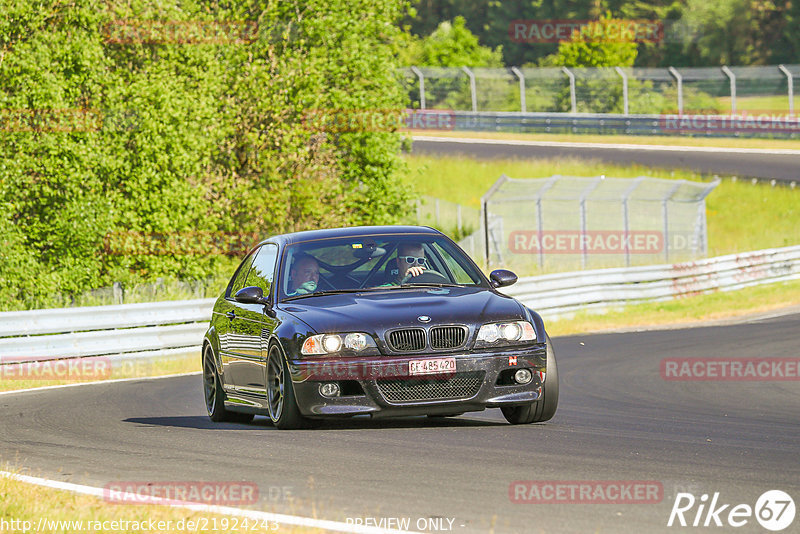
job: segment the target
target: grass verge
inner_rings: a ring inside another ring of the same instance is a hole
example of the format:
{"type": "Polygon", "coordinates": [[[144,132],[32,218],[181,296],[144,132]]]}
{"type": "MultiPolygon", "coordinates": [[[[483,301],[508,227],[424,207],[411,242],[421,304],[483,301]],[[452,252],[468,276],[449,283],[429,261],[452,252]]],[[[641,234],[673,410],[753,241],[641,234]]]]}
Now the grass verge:
{"type": "MultiPolygon", "coordinates": [[[[410,180],[418,193],[475,208],[480,208],[480,198],[502,174],[515,178],[542,178],[554,175],[593,176],[605,175],[610,177],[631,178],[644,175],[658,178],[702,181],[710,178],[693,171],[656,169],[640,165],[619,166],[597,161],[567,158],[519,160],[481,160],[464,157],[442,157],[405,155],[408,164],[410,180]]],[[[754,185],[749,182],[725,180],[706,198],[706,212],[708,228],[708,256],[714,256],[800,244],[800,190],[760,183],[754,185]]],[[[477,228],[478,221],[468,221],[477,228]]],[[[454,226],[450,220],[445,226],[454,226]]]]}
{"type": "MultiPolygon", "coordinates": [[[[176,507],[149,504],[141,505],[114,504],[97,497],[82,495],[68,491],[52,489],[0,476],[0,532],[33,532],[48,533],[100,531],[140,534],[144,532],[195,532],[200,531],[229,532],[310,533],[325,532],[320,529],[280,525],[270,522],[249,520],[246,529],[243,522],[246,518],[193,511],[176,507]]],[[[2,470],[9,471],[6,465],[2,470]]]]}
{"type": "Polygon", "coordinates": [[[749,287],[734,291],[709,293],[665,301],[634,304],[602,314],[585,312],[580,312],[569,318],[548,320],[545,313],[544,318],[548,333],[552,336],[559,336],[613,330],[672,325],[689,325],[704,321],[712,321],[732,318],[776,310],[787,307],[800,305],[800,280],[749,287]]]}
{"type": "Polygon", "coordinates": [[[614,144],[631,144],[654,145],[707,147],[738,148],[783,149],[793,149],[800,150],[800,139],[776,139],[704,137],[683,135],[677,136],[650,136],[582,134],[504,132],[454,131],[425,130],[410,130],[409,135],[441,137],[533,141],[614,144]]]}
{"type": "Polygon", "coordinates": [[[201,371],[199,351],[175,357],[157,358],[150,360],[122,361],[116,362],[113,356],[102,362],[112,364],[111,372],[100,376],[88,376],[82,379],[67,379],[53,380],[34,378],[28,378],[34,376],[59,376],[59,373],[67,374],[58,369],[51,371],[51,367],[47,367],[48,363],[43,362],[41,366],[33,370],[14,376],[0,368],[0,391],[7,391],[91,382],[99,380],[107,380],[152,377],[201,371]]]}
{"type": "MultiPolygon", "coordinates": [[[[667,301],[642,303],[609,310],[605,313],[591,312],[579,312],[570,318],[549,319],[546,313],[542,314],[548,331],[553,336],[559,336],[625,329],[672,325],[691,325],[701,322],[735,318],[800,305],[800,280],[755,286],[734,291],[706,293],[667,301]]],[[[166,360],[155,360],[108,378],[140,378],[146,376],[161,376],[199,371],[199,353],[166,360]]],[[[5,380],[0,382],[0,392],[64,384],[75,384],[81,381],[5,380]]]]}

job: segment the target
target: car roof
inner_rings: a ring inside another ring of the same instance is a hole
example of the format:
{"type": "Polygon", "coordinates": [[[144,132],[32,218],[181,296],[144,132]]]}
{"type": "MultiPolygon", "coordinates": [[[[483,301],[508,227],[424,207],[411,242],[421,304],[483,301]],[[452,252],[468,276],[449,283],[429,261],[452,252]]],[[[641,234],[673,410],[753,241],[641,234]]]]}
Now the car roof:
{"type": "Polygon", "coordinates": [[[276,235],[271,237],[263,242],[274,242],[288,244],[338,237],[357,237],[373,235],[397,235],[412,234],[443,235],[439,231],[429,227],[421,226],[357,226],[352,227],[325,229],[305,231],[276,235]]]}

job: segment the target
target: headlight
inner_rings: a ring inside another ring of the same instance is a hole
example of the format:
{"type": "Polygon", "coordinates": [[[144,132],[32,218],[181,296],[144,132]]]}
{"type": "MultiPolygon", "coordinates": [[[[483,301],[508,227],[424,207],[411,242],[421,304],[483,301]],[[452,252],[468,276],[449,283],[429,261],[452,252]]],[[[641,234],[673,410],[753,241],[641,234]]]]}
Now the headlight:
{"type": "Polygon", "coordinates": [[[320,334],[311,336],[306,339],[301,349],[301,354],[306,355],[365,355],[378,353],[377,346],[370,335],[363,333],[349,333],[345,334],[320,334]]]}
{"type": "Polygon", "coordinates": [[[532,325],[527,321],[517,321],[513,322],[493,323],[483,325],[480,329],[476,341],[476,347],[499,346],[519,344],[536,340],[536,333],[532,325]]]}

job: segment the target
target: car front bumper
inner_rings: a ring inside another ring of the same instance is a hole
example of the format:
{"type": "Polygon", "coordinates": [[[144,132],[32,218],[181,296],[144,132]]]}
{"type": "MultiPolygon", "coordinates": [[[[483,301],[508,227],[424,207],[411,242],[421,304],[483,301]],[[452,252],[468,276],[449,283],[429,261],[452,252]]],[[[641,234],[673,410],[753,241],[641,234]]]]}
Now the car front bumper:
{"type": "Polygon", "coordinates": [[[309,417],[367,415],[378,417],[413,415],[443,415],[482,410],[486,408],[526,404],[539,399],[546,374],[546,349],[544,343],[520,349],[448,354],[438,353],[408,356],[378,356],[354,358],[328,358],[293,360],[288,363],[298,405],[302,414],[309,417]],[[455,373],[410,376],[408,370],[410,361],[446,358],[453,357],[456,362],[455,373]],[[525,368],[531,370],[532,378],[528,384],[515,384],[510,378],[516,370],[525,368]],[[343,395],[328,397],[321,394],[319,385],[333,382],[339,384],[343,395]]]}

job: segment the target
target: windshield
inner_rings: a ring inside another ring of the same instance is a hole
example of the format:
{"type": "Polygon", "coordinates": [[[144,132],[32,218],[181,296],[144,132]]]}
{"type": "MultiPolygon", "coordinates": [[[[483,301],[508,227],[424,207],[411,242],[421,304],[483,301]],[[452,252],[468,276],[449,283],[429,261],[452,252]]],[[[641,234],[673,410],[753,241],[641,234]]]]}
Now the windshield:
{"type": "Polygon", "coordinates": [[[378,235],[343,238],[331,238],[290,245],[286,247],[281,267],[280,299],[327,292],[359,291],[420,286],[485,286],[484,280],[474,265],[462,250],[443,237],[429,234],[407,235],[378,235]]]}

